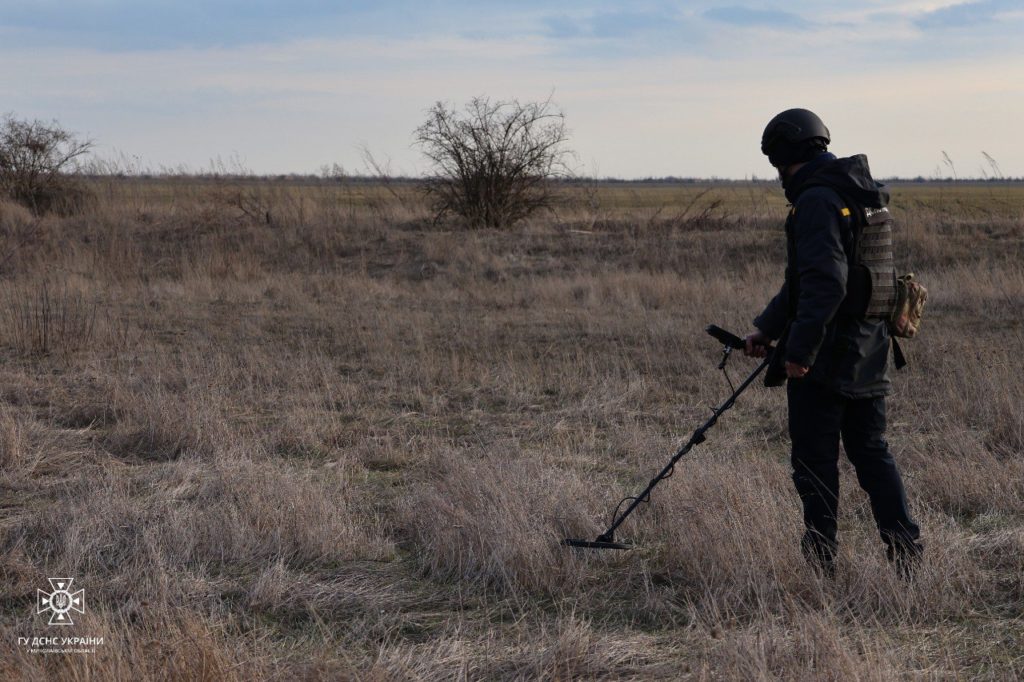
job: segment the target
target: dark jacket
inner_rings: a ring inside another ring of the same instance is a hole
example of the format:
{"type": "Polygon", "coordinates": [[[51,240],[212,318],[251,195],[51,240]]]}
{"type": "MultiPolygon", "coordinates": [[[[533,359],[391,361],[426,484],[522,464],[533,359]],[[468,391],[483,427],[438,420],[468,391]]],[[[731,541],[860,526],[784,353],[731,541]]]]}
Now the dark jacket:
{"type": "Polygon", "coordinates": [[[871,176],[866,157],[862,155],[838,159],[827,152],[805,165],[785,183],[787,197],[793,205],[786,223],[787,245],[786,280],[781,289],[754,322],[756,327],[771,338],[778,339],[791,321],[785,344],[785,360],[812,368],[804,380],[820,383],[849,398],[874,397],[888,394],[891,385],[886,372],[890,339],[885,321],[850,317],[840,313],[840,306],[847,293],[847,278],[853,239],[855,203],[870,208],[880,208],[888,203],[888,193],[871,176]]]}

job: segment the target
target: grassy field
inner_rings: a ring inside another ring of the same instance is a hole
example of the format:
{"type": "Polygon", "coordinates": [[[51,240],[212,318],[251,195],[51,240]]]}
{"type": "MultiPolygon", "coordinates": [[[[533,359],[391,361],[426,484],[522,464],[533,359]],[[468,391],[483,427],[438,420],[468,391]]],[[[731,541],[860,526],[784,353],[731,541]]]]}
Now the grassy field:
{"type": "MultiPolygon", "coordinates": [[[[462,231],[435,224],[410,187],[285,183],[110,180],[96,183],[99,201],[83,215],[37,220],[15,205],[0,206],[0,679],[831,679],[1008,679],[1024,675],[1024,419],[1019,395],[1024,367],[1024,186],[907,185],[894,187],[900,268],[914,270],[932,291],[922,335],[905,346],[912,365],[894,376],[889,432],[927,548],[925,565],[910,585],[898,580],[885,561],[865,496],[843,463],[839,575],[824,583],[805,567],[799,553],[799,502],[790,482],[784,392],[754,386],[619,534],[640,544],[630,553],[580,553],[559,546],[562,537],[599,534],[618,498],[640,489],[727,392],[716,344],[701,330],[712,322],[741,334],[782,281],[784,200],[773,184],[572,187],[560,208],[508,232],[462,231]],[[59,575],[85,590],[86,610],[67,628],[50,627],[36,611],[36,592],[59,575]],[[33,654],[17,639],[58,635],[104,638],[92,654],[33,654]]],[[[731,361],[734,382],[755,366],[739,356],[731,361]]]]}

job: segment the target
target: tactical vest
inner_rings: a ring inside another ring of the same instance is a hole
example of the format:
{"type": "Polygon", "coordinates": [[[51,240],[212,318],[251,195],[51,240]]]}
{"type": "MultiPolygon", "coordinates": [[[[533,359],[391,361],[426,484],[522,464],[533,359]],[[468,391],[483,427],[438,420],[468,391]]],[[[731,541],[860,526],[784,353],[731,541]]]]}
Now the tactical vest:
{"type": "Polygon", "coordinates": [[[865,300],[863,317],[877,319],[888,319],[891,315],[896,302],[896,279],[893,248],[893,219],[888,209],[884,207],[879,209],[864,209],[859,226],[854,225],[854,256],[850,269],[863,268],[867,270],[867,276],[862,276],[866,283],[868,290],[866,297],[862,291],[860,295],[865,300]]]}
{"type": "MultiPolygon", "coordinates": [[[[854,318],[889,319],[896,304],[896,279],[893,246],[893,229],[894,221],[888,208],[864,208],[837,192],[846,207],[842,208],[842,216],[850,218],[851,244],[844,243],[848,262],[847,293],[839,309],[840,314],[854,318]]],[[[789,282],[789,303],[791,315],[795,313],[798,296],[798,278],[795,271],[796,256],[792,224],[796,214],[794,209],[786,223],[788,262],[786,277],[789,282]]]]}
{"type": "MultiPolygon", "coordinates": [[[[890,324],[898,299],[897,279],[895,274],[893,244],[893,218],[887,208],[873,209],[860,206],[829,185],[845,205],[840,209],[843,217],[849,218],[849,231],[844,231],[840,222],[844,250],[848,263],[847,292],[837,314],[858,319],[888,320],[890,324]]],[[[790,322],[795,317],[799,296],[799,278],[797,273],[795,240],[793,227],[796,211],[795,207],[790,211],[785,227],[787,238],[787,261],[786,276],[790,322]]],[[[779,386],[787,380],[783,362],[786,331],[776,347],[764,380],[766,386],[779,386]]],[[[907,365],[907,361],[896,339],[896,335],[890,335],[895,367],[898,371],[907,365]]],[[[924,304],[921,296],[919,306],[924,304]]]]}

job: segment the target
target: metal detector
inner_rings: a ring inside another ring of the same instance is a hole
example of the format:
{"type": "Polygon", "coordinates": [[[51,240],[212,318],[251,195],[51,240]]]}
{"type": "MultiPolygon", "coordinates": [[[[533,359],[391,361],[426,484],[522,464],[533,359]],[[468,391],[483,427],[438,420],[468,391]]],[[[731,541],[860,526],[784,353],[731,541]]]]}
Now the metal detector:
{"type": "Polygon", "coordinates": [[[724,344],[723,353],[718,369],[722,370],[733,392],[721,405],[713,409],[713,416],[695,431],[689,439],[639,495],[627,497],[620,501],[613,512],[611,526],[593,541],[580,539],[564,539],[563,544],[571,547],[601,549],[631,549],[632,544],[615,541],[614,533],[630,514],[643,502],[649,502],[651,492],[658,483],[672,475],[677,462],[695,446],[706,440],[705,433],[715,425],[720,415],[732,407],[738,397],[772,361],[771,346],[767,356],[753,372],[737,387],[733,388],[732,383],[725,371],[726,364],[733,350],[745,348],[745,340],[713,324],[706,328],[706,332],[724,344]],[[625,502],[630,502],[629,506],[620,515],[619,511],[625,502]]]}

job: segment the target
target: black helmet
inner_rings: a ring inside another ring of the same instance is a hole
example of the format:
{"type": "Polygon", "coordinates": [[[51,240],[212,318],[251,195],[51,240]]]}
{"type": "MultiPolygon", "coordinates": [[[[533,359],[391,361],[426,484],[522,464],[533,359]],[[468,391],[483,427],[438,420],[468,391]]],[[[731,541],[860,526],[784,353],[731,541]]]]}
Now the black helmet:
{"type": "Polygon", "coordinates": [[[768,156],[773,166],[779,167],[812,159],[819,153],[825,150],[830,142],[829,130],[818,116],[809,110],[796,108],[784,111],[775,116],[767,125],[762,135],[761,146],[762,153],[768,156]]]}

